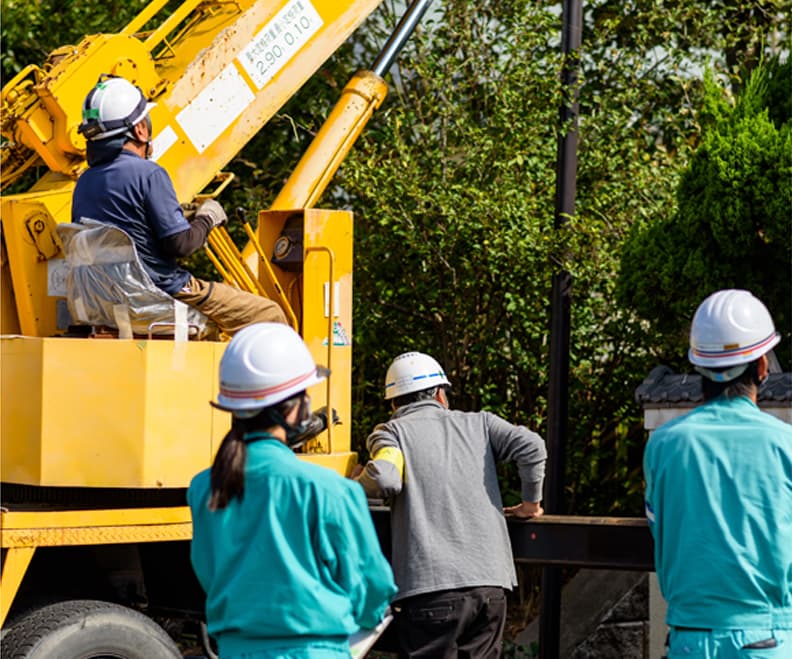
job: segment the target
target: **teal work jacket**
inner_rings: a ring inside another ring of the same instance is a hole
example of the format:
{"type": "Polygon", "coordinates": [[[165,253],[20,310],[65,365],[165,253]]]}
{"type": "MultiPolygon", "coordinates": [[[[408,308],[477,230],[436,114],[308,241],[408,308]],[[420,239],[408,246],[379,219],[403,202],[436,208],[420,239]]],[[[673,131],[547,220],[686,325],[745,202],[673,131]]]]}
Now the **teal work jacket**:
{"type": "Polygon", "coordinates": [[[362,486],[326,468],[301,461],[286,445],[262,433],[247,435],[248,448],[243,499],[234,499],[225,509],[210,511],[207,505],[211,493],[209,469],[195,476],[187,492],[193,520],[192,565],[206,596],[206,613],[209,632],[217,641],[221,657],[250,653],[262,656],[317,648],[304,656],[327,656],[322,650],[348,652],[347,636],[359,629],[375,627],[396,591],[391,569],[381,551],[362,486]]]}
{"type": "Polygon", "coordinates": [[[659,427],[650,437],[644,456],[646,514],[655,543],[655,564],[661,590],[668,604],[667,621],[668,625],[708,629],[792,629],[792,426],[762,411],[747,397],[728,399],[721,396],[659,427]]]}

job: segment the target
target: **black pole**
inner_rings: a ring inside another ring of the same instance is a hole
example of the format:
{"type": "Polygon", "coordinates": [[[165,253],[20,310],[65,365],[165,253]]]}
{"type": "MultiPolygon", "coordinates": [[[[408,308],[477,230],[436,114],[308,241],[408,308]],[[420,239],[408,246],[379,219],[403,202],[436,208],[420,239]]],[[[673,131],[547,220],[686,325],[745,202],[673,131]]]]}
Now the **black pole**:
{"type": "MultiPolygon", "coordinates": [[[[567,270],[562,269],[553,275],[551,302],[550,371],[548,402],[548,464],[544,505],[547,512],[553,514],[564,514],[565,444],[568,426],[569,345],[570,341],[572,276],[567,270]]],[[[562,88],[564,99],[561,109],[556,174],[556,202],[554,224],[556,229],[561,228],[575,213],[577,157],[578,95],[578,73],[582,26],[582,0],[563,0],[562,50],[564,58],[562,74],[562,88]]],[[[543,569],[541,588],[542,598],[539,637],[541,659],[559,659],[560,652],[561,574],[558,567],[547,567],[543,569]]],[[[560,254],[562,267],[569,255],[560,254]]]]}

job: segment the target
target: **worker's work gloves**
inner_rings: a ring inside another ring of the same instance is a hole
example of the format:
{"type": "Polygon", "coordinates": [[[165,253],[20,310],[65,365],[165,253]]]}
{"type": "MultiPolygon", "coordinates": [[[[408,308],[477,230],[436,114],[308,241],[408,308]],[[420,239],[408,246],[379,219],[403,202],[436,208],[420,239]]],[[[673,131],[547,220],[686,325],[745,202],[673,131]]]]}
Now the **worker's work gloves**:
{"type": "Polygon", "coordinates": [[[194,202],[181,204],[181,208],[186,219],[191,223],[198,219],[204,219],[208,224],[209,230],[216,227],[227,223],[227,216],[221,205],[215,199],[208,199],[199,204],[194,202]]]}
{"type": "Polygon", "coordinates": [[[195,219],[203,218],[207,218],[211,223],[212,228],[225,224],[227,221],[227,216],[221,205],[215,199],[206,199],[198,208],[195,214],[195,219]]]}

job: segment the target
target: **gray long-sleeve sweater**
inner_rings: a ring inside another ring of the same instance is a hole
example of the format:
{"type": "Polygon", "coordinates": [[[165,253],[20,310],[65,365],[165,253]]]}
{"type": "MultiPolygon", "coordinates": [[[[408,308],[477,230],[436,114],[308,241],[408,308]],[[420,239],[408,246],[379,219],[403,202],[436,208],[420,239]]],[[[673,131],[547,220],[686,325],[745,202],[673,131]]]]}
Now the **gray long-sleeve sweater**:
{"type": "Polygon", "coordinates": [[[391,498],[392,566],[399,591],[396,600],[423,593],[479,586],[497,586],[510,589],[516,584],[516,576],[495,466],[501,462],[515,462],[519,469],[523,501],[540,501],[546,460],[545,444],[540,436],[523,427],[513,425],[491,413],[448,410],[434,400],[416,402],[397,409],[391,420],[376,427],[366,442],[371,456],[386,447],[398,448],[404,456],[404,479],[389,463],[379,460],[368,463],[360,481],[369,496],[391,498]]]}

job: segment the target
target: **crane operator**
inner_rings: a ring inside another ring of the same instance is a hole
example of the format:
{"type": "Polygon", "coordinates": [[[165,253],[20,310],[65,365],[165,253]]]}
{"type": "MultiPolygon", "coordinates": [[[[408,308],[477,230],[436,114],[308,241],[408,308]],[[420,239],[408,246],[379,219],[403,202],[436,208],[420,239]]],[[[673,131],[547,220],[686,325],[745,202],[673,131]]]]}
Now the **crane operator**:
{"type": "Polygon", "coordinates": [[[228,220],[220,204],[212,199],[202,202],[191,223],[186,219],[169,175],[164,168],[152,161],[152,127],[150,112],[155,105],[149,102],[140,88],[123,78],[103,74],[85,98],[79,132],[86,137],[88,167],[76,182],[72,204],[72,221],[78,223],[84,218],[111,224],[125,231],[133,241],[143,266],[156,286],[168,294],[205,314],[226,334],[231,336],[246,326],[259,322],[286,322],[285,313],[275,301],[220,283],[198,279],[177,263],[177,259],[194,253],[204,245],[211,230],[228,220]]]}

